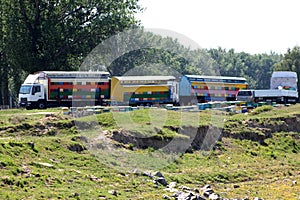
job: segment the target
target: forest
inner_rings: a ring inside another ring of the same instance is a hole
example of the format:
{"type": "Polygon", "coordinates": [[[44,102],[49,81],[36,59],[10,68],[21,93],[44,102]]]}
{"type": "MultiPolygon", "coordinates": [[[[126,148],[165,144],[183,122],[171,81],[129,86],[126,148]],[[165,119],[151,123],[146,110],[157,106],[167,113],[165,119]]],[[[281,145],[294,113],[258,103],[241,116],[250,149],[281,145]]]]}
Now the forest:
{"type": "Polygon", "coordinates": [[[107,70],[113,75],[150,75],[160,73],[169,73],[170,67],[175,73],[185,74],[216,75],[246,77],[250,88],[258,89],[269,88],[270,76],[274,70],[287,70],[296,71],[300,77],[300,46],[290,47],[284,55],[273,52],[261,54],[250,54],[246,52],[237,52],[233,49],[225,49],[221,47],[213,49],[191,49],[183,45],[176,39],[165,37],[144,31],[142,22],[135,18],[135,13],[142,12],[144,8],[140,6],[138,0],[120,0],[116,1],[100,0],[87,1],[77,0],[0,0],[0,105],[16,105],[18,90],[27,75],[36,71],[65,70],[107,70]]]}

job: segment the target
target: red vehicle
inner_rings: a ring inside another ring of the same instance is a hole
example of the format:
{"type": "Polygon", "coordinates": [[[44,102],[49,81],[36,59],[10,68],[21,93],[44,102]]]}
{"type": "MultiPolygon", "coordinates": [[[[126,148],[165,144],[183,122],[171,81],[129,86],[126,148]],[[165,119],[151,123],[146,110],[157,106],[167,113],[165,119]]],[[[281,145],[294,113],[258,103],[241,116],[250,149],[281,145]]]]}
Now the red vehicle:
{"type": "Polygon", "coordinates": [[[72,106],[72,104],[76,104],[76,106],[85,105],[103,105],[110,97],[110,74],[107,72],[96,72],[64,71],[42,71],[28,76],[22,85],[19,92],[19,107],[36,108],[42,109],[47,107],[66,106],[72,106]]]}

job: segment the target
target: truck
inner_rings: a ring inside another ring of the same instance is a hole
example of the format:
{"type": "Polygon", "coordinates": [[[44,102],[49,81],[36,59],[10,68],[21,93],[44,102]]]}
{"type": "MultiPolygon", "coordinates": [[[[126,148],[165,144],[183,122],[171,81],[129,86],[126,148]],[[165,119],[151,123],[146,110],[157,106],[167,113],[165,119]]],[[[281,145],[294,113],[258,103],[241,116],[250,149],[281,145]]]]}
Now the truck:
{"type": "Polygon", "coordinates": [[[298,101],[298,97],[297,82],[298,81],[296,72],[286,71],[276,71],[272,73],[272,74],[270,82],[270,89],[262,90],[255,90],[251,89],[245,90],[240,90],[237,95],[237,101],[256,102],[270,102],[283,103],[285,104],[290,103],[294,104],[298,101]]]}
{"type": "Polygon", "coordinates": [[[66,106],[70,107],[76,105],[76,106],[93,105],[102,105],[110,99],[110,75],[108,72],[100,71],[96,72],[80,71],[41,71],[28,75],[24,82],[20,88],[18,98],[18,106],[30,109],[35,108],[44,109],[48,107],[53,107],[66,106]]]}

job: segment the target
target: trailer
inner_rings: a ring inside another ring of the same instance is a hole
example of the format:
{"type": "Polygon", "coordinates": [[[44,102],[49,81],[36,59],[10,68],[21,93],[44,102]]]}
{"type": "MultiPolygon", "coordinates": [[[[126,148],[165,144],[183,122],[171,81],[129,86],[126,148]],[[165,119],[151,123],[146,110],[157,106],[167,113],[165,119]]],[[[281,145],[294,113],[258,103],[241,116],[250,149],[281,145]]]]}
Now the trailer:
{"type": "Polygon", "coordinates": [[[237,101],[254,102],[270,102],[283,103],[285,104],[290,103],[294,104],[297,102],[298,96],[298,92],[296,91],[281,90],[277,90],[273,89],[274,90],[243,90],[239,91],[237,97],[237,101]]]}
{"type": "Polygon", "coordinates": [[[237,97],[237,101],[256,102],[270,102],[283,103],[285,104],[290,103],[295,104],[298,100],[297,80],[297,75],[295,72],[285,71],[276,71],[278,72],[273,72],[270,83],[270,89],[262,90],[242,90],[238,92],[237,97]]]}
{"type": "Polygon", "coordinates": [[[174,76],[115,76],[111,78],[111,98],[112,104],[116,105],[145,106],[150,106],[158,104],[178,104],[178,82],[174,76]]]}
{"type": "Polygon", "coordinates": [[[179,99],[181,105],[185,105],[201,103],[212,101],[232,101],[236,100],[236,96],[238,91],[242,89],[248,89],[248,84],[245,78],[241,77],[214,76],[192,75],[184,75],[181,79],[179,85],[179,99]]]}
{"type": "Polygon", "coordinates": [[[72,71],[42,71],[29,75],[21,86],[19,93],[19,101],[18,103],[19,107],[25,107],[29,109],[34,108],[43,109],[49,107],[67,106],[69,107],[73,106],[96,105],[104,105],[110,97],[110,74],[107,72],[94,72],[72,71]]]}

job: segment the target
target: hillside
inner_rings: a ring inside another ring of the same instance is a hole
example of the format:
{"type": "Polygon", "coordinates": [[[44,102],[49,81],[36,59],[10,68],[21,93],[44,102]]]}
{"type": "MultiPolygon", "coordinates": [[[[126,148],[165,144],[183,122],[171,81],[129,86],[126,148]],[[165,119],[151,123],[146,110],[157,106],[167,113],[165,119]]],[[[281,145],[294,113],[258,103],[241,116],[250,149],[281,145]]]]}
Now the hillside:
{"type": "Polygon", "coordinates": [[[285,107],[274,107],[268,106],[260,107],[248,114],[232,114],[216,111],[206,111],[194,113],[147,109],[143,109],[126,113],[105,113],[80,117],[65,115],[58,109],[46,110],[42,112],[35,110],[28,111],[22,110],[0,110],[0,199],[164,199],[179,199],[185,195],[185,199],[206,197],[209,187],[204,191],[203,187],[209,184],[218,197],[230,199],[236,198],[289,199],[298,199],[300,195],[300,160],[299,156],[300,150],[300,105],[285,107]]]}

